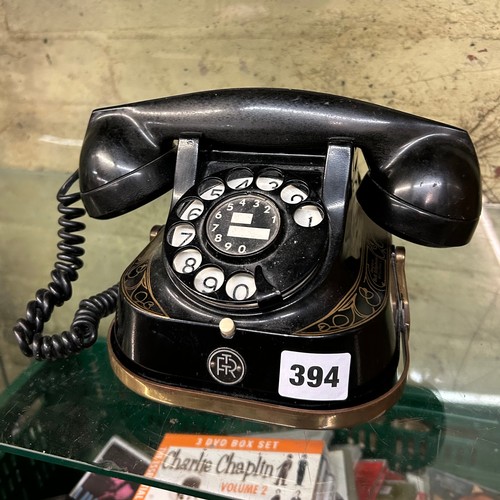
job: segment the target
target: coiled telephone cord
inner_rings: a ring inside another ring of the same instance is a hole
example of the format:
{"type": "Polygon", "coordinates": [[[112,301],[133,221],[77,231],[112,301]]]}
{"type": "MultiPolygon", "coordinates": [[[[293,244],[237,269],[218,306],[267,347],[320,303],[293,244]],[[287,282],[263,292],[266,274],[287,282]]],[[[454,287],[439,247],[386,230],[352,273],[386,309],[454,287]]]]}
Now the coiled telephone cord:
{"type": "Polygon", "coordinates": [[[78,278],[78,270],[82,268],[83,262],[81,258],[85,250],[78,245],[84,244],[85,238],[77,233],[85,229],[85,225],[81,222],[74,220],[86,215],[85,209],[72,206],[81,200],[80,192],[68,194],[69,190],[78,179],[78,170],[70,176],[57,193],[58,211],[62,214],[58,221],[61,227],[58,232],[60,239],[57,245],[59,252],[51,276],[52,281],[43,289],[38,290],[35,295],[35,300],[30,301],[27,305],[25,318],[19,319],[12,330],[23,353],[38,360],[47,359],[51,360],[65,358],[93,345],[97,339],[99,321],[115,311],[118,295],[118,285],[80,302],[69,331],[65,331],[60,334],[42,335],[44,324],[48,322],[55,307],[59,307],[72,297],[72,282],[78,278]]]}

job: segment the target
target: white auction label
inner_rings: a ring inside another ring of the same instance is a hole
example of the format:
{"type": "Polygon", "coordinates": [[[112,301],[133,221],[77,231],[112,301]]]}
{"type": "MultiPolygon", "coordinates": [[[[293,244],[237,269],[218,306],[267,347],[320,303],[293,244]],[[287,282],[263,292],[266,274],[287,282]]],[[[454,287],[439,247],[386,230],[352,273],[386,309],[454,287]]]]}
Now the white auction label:
{"type": "Polygon", "coordinates": [[[350,353],[330,353],[324,354],[289,351],[281,352],[280,375],[278,391],[281,396],[302,400],[321,401],[339,401],[347,399],[351,358],[350,353]]]}

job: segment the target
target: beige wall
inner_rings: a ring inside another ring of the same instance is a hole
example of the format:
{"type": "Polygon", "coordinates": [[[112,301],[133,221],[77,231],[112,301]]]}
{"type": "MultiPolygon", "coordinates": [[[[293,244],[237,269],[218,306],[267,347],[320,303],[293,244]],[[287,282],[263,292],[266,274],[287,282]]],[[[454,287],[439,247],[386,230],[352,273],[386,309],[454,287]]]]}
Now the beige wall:
{"type": "Polygon", "coordinates": [[[355,97],[458,125],[470,131],[480,156],[486,194],[491,200],[500,201],[500,8],[497,0],[399,1],[394,0],[230,1],[78,0],[0,0],[0,166],[15,169],[70,171],[77,166],[80,145],[91,109],[96,107],[204,89],[237,86],[282,86],[310,89],[355,97]]]}

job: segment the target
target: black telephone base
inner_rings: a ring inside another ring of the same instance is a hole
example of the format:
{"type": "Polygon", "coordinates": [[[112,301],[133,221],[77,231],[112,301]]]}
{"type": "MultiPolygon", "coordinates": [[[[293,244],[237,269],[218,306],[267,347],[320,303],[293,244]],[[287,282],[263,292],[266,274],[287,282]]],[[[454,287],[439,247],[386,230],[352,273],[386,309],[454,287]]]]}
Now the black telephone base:
{"type": "Polygon", "coordinates": [[[204,411],[249,420],[295,428],[312,429],[336,429],[350,427],[376,419],[394,405],[403,394],[409,369],[409,332],[404,330],[400,335],[401,355],[403,366],[395,384],[388,390],[377,398],[365,403],[354,406],[332,410],[314,410],[269,403],[193,389],[160,383],[137,373],[132,370],[116,342],[114,324],[110,328],[108,339],[108,348],[110,363],[115,374],[124,385],[139,395],[163,404],[179,406],[187,409],[204,411]]]}

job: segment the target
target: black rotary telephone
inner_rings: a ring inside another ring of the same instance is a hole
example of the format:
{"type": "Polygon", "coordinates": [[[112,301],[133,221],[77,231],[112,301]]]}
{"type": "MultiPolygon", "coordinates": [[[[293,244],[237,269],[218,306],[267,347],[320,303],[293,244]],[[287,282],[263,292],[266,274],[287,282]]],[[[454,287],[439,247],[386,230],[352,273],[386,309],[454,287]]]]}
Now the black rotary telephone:
{"type": "Polygon", "coordinates": [[[156,401],[290,426],[328,428],[350,425],[376,417],[399,399],[408,369],[409,312],[404,273],[404,249],[392,247],[390,233],[425,246],[444,247],[467,244],[474,232],[481,210],[480,174],[474,149],[467,132],[450,126],[348,98],[296,90],[256,88],[203,92],[96,110],[92,114],[83,145],[79,170],[60,188],[60,250],[50,284],[28,304],[26,319],[20,319],[13,330],[25,355],[54,360],[79,351],[95,342],[99,319],[117,309],[108,340],[111,363],[117,376],[131,389],[156,401]],[[73,205],[81,199],[89,216],[104,219],[122,215],[171,190],[171,208],[164,225],[153,229],[149,245],[124,272],[119,285],[81,302],[70,330],[59,335],[41,335],[53,309],[68,299],[83,256],[80,217],[86,211],[73,205]],[[80,193],[69,194],[71,185],[79,178],[80,193]],[[404,360],[401,374],[397,374],[400,357],[404,360]]]}

